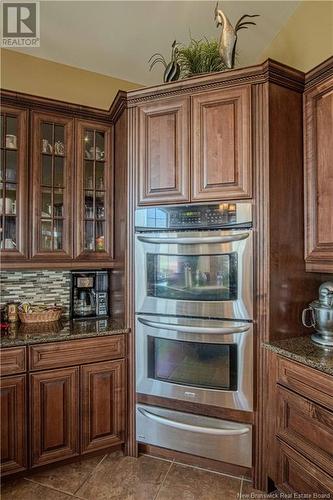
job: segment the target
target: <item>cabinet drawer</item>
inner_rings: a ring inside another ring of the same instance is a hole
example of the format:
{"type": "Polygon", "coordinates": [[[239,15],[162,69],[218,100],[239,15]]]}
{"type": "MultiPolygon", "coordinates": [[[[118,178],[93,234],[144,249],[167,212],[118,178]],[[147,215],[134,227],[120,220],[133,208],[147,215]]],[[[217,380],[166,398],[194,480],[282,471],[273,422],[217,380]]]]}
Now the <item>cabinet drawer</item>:
{"type": "Polygon", "coordinates": [[[291,362],[278,356],[278,383],[313,401],[318,403],[333,411],[333,377],[311,368],[294,362],[291,362]]]}
{"type": "MultiPolygon", "coordinates": [[[[277,487],[281,491],[285,493],[314,494],[323,493],[327,495],[333,492],[333,478],[319,468],[304,457],[288,446],[283,443],[280,443],[279,458],[279,475],[277,487]]],[[[326,498],[330,498],[330,496],[326,496],[326,498]]]]}
{"type": "Polygon", "coordinates": [[[95,338],[81,340],[67,341],[56,343],[39,345],[30,347],[29,356],[29,360],[30,370],[38,370],[61,367],[90,363],[100,361],[120,358],[125,356],[125,335],[116,335],[111,337],[95,338]]]}
{"type": "Polygon", "coordinates": [[[277,430],[278,437],[285,441],[305,456],[311,456],[311,460],[329,473],[333,473],[333,413],[322,407],[278,385],[278,407],[277,430]]]}
{"type": "Polygon", "coordinates": [[[1,358],[0,368],[0,372],[1,376],[19,373],[26,371],[26,347],[14,347],[12,348],[2,348],[0,352],[1,358]]]}

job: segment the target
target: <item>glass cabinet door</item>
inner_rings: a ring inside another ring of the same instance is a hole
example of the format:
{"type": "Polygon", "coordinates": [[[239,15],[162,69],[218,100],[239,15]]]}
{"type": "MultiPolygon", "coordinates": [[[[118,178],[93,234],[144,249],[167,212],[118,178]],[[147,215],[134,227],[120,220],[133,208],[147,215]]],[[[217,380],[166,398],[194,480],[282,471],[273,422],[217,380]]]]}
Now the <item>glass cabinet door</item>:
{"type": "Polygon", "coordinates": [[[0,153],[0,244],[1,260],[5,263],[6,261],[23,260],[28,258],[27,237],[27,225],[28,221],[27,198],[28,194],[27,177],[27,112],[16,108],[2,106],[0,120],[0,144],[1,148],[0,153]]]}
{"type": "Polygon", "coordinates": [[[69,118],[46,114],[34,113],[33,120],[35,134],[34,138],[33,155],[33,257],[46,259],[49,255],[56,256],[61,259],[67,259],[72,258],[72,231],[71,208],[73,191],[72,187],[73,181],[73,121],[69,118]]]}
{"type": "Polygon", "coordinates": [[[103,260],[112,258],[112,206],[113,198],[112,193],[113,185],[110,149],[111,135],[111,127],[96,123],[79,121],[78,126],[77,182],[77,191],[79,198],[77,214],[76,257],[84,260],[99,259],[103,260]]]}

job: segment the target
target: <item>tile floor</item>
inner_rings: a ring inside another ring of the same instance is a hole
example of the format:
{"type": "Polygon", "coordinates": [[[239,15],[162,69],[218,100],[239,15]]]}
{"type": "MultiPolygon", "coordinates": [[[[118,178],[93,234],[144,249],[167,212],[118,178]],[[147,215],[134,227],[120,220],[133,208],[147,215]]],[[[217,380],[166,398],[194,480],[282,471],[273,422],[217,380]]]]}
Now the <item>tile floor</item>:
{"type": "Polygon", "coordinates": [[[266,497],[251,487],[251,483],[243,478],[237,478],[144,455],[137,459],[123,456],[120,451],[107,455],[84,459],[80,462],[58,466],[48,470],[34,473],[25,478],[4,482],[1,491],[1,500],[67,500],[79,498],[85,500],[215,500],[232,500],[241,498],[245,500],[253,498],[261,499],[266,497]]]}

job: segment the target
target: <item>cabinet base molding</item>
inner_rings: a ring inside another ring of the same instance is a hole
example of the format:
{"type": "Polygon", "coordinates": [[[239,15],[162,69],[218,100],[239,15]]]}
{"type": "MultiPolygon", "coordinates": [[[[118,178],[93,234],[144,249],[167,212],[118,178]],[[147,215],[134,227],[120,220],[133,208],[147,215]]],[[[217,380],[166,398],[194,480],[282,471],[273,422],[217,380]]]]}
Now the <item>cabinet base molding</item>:
{"type": "Polygon", "coordinates": [[[235,476],[243,476],[249,479],[252,479],[252,469],[236,465],[196,456],[181,452],[146,444],[142,443],[138,443],[139,450],[139,454],[144,454],[168,460],[175,460],[175,462],[205,469],[220,473],[229,474],[235,476]]]}

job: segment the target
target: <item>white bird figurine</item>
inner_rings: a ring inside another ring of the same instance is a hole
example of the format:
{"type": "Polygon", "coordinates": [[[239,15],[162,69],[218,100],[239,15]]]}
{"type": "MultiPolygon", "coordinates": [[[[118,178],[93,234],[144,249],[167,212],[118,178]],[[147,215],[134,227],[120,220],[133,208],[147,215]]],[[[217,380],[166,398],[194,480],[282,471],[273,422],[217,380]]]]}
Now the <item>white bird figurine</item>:
{"type": "Polygon", "coordinates": [[[245,14],[238,20],[234,28],[229,20],[222,10],[218,9],[218,1],[215,8],[215,19],[217,27],[222,26],[222,30],[220,38],[219,47],[219,53],[225,64],[229,68],[233,68],[235,61],[236,46],[237,40],[237,32],[241,29],[247,29],[247,24],[256,25],[256,22],[248,21],[242,22],[244,18],[249,17],[257,17],[260,15],[249,15],[245,14]]]}

